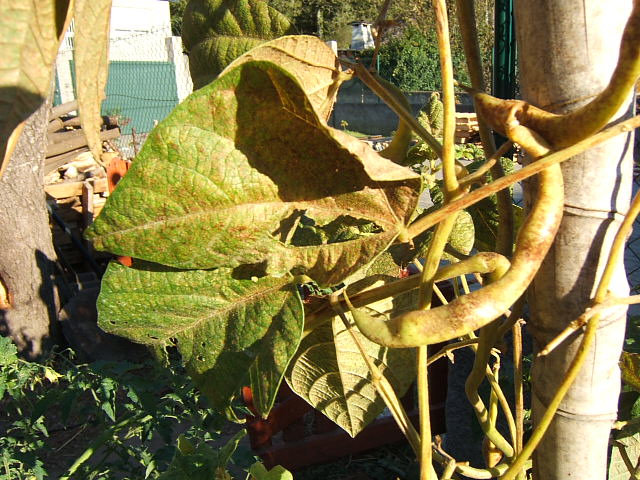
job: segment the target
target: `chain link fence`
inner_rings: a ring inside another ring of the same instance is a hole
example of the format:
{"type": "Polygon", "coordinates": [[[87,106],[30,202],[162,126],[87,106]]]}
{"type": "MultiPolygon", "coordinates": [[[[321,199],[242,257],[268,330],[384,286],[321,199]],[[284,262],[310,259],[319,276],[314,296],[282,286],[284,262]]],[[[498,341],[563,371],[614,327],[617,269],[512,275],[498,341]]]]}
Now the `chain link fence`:
{"type": "MultiPolygon", "coordinates": [[[[634,228],[627,242],[625,252],[625,266],[628,280],[632,295],[640,293],[640,219],[636,218],[634,224],[634,228]]],[[[640,189],[640,147],[639,143],[640,138],[636,139],[634,173],[633,192],[634,196],[640,189]]],[[[634,308],[636,310],[640,313],[640,309],[634,308]]]]}
{"type": "MultiPolygon", "coordinates": [[[[162,120],[185,98],[192,92],[193,88],[189,73],[187,56],[183,52],[181,37],[172,36],[170,31],[164,27],[135,34],[129,32],[124,36],[111,38],[109,48],[109,72],[106,90],[106,98],[102,106],[102,115],[118,116],[122,135],[113,142],[118,150],[126,157],[131,158],[136,155],[148,134],[157,123],[162,120]]],[[[72,28],[58,54],[56,65],[56,79],[54,103],[62,103],[75,99],[75,80],[73,31],[72,28]]]]}

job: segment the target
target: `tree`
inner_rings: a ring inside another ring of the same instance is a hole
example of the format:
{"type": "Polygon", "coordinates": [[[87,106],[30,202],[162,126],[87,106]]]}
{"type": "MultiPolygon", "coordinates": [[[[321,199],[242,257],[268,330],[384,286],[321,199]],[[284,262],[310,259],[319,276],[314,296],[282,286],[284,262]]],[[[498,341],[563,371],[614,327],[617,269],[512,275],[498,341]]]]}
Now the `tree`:
{"type": "MultiPolygon", "coordinates": [[[[379,54],[379,75],[404,91],[427,90],[441,90],[440,70],[438,58],[438,46],[435,31],[429,31],[424,33],[413,26],[409,26],[399,35],[390,38],[382,44],[379,54]]],[[[457,79],[464,84],[468,83],[463,50],[460,46],[454,53],[454,67],[457,79]]]]}
{"type": "Polygon", "coordinates": [[[172,35],[177,36],[181,36],[182,32],[182,23],[183,19],[184,11],[189,0],[180,0],[169,3],[170,10],[171,24],[172,35]]]}
{"type": "Polygon", "coordinates": [[[4,57],[0,77],[0,173],[7,172],[0,181],[0,226],[3,232],[0,256],[0,317],[3,334],[11,335],[26,356],[38,356],[57,340],[57,303],[52,285],[52,263],[55,259],[42,187],[46,124],[48,119],[48,99],[51,93],[53,66],[59,45],[74,14],[76,18],[76,49],[77,86],[82,125],[93,153],[97,159],[102,145],[99,139],[100,105],[106,80],[106,46],[111,0],[73,2],[67,0],[43,1],[27,3],[6,1],[2,6],[5,14],[0,22],[0,37],[10,46],[8,55],[4,57]]]}
{"type": "Polygon", "coordinates": [[[3,233],[0,240],[0,283],[10,295],[6,306],[0,304],[0,333],[11,336],[23,355],[33,358],[48,350],[60,340],[57,324],[57,297],[53,283],[55,255],[43,189],[44,151],[46,147],[46,131],[50,102],[45,101],[28,120],[9,165],[0,180],[0,229],[3,233]]]}

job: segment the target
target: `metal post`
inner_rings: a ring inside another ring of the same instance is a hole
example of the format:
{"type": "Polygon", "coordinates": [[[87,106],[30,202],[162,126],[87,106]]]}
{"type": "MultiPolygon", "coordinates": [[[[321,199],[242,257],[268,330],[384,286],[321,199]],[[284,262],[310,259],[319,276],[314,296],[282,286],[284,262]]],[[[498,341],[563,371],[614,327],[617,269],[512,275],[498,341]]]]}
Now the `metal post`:
{"type": "Polygon", "coordinates": [[[516,94],[516,42],[513,12],[513,0],[495,0],[495,28],[494,57],[492,77],[492,94],[497,97],[502,98],[514,98],[516,94]]]}

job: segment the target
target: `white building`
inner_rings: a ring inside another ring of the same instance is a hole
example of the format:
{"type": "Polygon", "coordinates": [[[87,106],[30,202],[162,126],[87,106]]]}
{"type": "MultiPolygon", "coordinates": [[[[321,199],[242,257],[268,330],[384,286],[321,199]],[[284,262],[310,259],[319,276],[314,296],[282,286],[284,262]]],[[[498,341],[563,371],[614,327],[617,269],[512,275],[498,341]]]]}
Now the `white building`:
{"type": "Polygon", "coordinates": [[[353,50],[362,50],[374,48],[375,44],[372,29],[372,25],[369,23],[360,21],[350,23],[352,27],[352,37],[350,47],[353,50]]]}
{"type": "MultiPolygon", "coordinates": [[[[168,1],[154,0],[113,0],[111,15],[109,53],[109,79],[107,87],[107,98],[103,106],[103,114],[119,114],[132,119],[130,124],[139,132],[148,131],[154,123],[161,120],[175,105],[183,100],[193,89],[188,68],[188,59],[183,53],[181,38],[172,36],[168,1]]],[[[63,103],[75,98],[74,88],[75,76],[73,69],[73,45],[74,27],[73,22],[59,52],[56,64],[57,81],[56,90],[58,102],[63,103]]]]}

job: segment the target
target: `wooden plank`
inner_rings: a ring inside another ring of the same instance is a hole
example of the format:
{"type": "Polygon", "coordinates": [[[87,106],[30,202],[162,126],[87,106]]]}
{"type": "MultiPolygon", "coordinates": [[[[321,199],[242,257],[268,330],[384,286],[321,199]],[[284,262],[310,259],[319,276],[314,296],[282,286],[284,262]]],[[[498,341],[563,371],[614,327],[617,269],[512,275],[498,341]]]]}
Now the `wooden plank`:
{"type": "MultiPolygon", "coordinates": [[[[47,185],[44,187],[45,193],[56,199],[78,196],[82,196],[83,181],[74,181],[70,182],[63,182],[55,184],[47,185]]],[[[101,178],[93,180],[94,193],[101,193],[107,191],[107,178],[101,178]]]]}
{"type": "Polygon", "coordinates": [[[82,193],[81,197],[82,207],[83,224],[83,228],[87,228],[93,223],[94,215],[94,192],[93,183],[86,179],[82,184],[82,193]]]}
{"type": "MultiPolygon", "coordinates": [[[[121,125],[120,117],[116,116],[101,116],[102,121],[102,125],[109,127],[116,127],[121,125]]],[[[63,125],[66,127],[80,127],[81,125],[79,116],[75,116],[63,120],[63,125]]]]}
{"type": "Polygon", "coordinates": [[[52,108],[49,117],[50,121],[56,118],[78,109],[78,103],[76,99],[65,103],[52,108]]]}
{"type": "Polygon", "coordinates": [[[88,147],[81,147],[65,153],[58,155],[53,156],[45,159],[45,163],[44,174],[46,175],[56,169],[72,160],[82,153],[90,151],[88,147]]]}
{"type": "MultiPolygon", "coordinates": [[[[47,127],[47,132],[52,133],[62,129],[65,127],[80,127],[81,123],[80,116],[71,116],[73,117],[61,118],[56,118],[50,121],[47,127]]],[[[120,116],[102,116],[102,125],[109,127],[114,127],[121,126],[128,122],[121,121],[120,116]]]]}
{"type": "MultiPolygon", "coordinates": [[[[94,218],[94,192],[93,183],[89,180],[84,180],[82,187],[82,194],[81,198],[82,208],[82,219],[83,231],[87,229],[93,222],[94,218]]],[[[92,254],[92,242],[84,239],[83,240],[84,245],[88,252],[92,254]]]]}
{"type": "Polygon", "coordinates": [[[76,129],[72,130],[65,130],[65,131],[49,133],[47,136],[47,140],[49,144],[73,141],[79,138],[84,138],[84,131],[81,129],[76,129]]]}
{"type": "Polygon", "coordinates": [[[60,118],[56,118],[52,120],[48,123],[47,129],[47,133],[49,133],[54,132],[63,128],[64,126],[63,122],[60,118]]]}
{"type": "MultiPolygon", "coordinates": [[[[69,140],[61,141],[48,146],[46,157],[49,157],[67,152],[87,145],[84,133],[75,134],[75,132],[71,132],[73,136],[69,136],[69,140]]],[[[104,141],[116,138],[120,136],[120,132],[118,128],[111,129],[100,132],[100,137],[101,141],[104,141]]],[[[48,135],[59,135],[54,133],[48,135]]]]}

